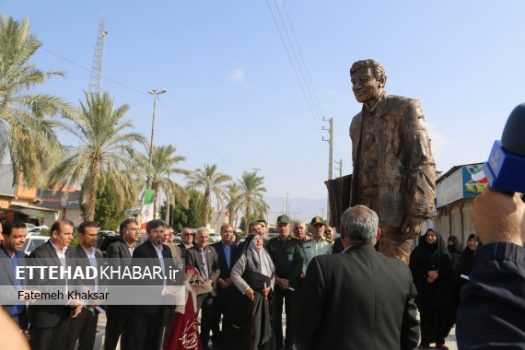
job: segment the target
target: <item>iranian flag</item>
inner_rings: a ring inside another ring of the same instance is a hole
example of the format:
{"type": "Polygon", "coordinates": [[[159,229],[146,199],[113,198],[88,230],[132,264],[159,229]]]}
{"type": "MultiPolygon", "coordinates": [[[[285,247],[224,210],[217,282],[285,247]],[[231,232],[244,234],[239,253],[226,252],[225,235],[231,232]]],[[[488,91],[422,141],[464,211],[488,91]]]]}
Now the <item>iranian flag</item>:
{"type": "Polygon", "coordinates": [[[150,189],[145,189],[143,196],[142,203],[141,215],[142,219],[142,228],[144,228],[147,223],[148,222],[154,219],[154,194],[155,194],[154,190],[150,189]]]}

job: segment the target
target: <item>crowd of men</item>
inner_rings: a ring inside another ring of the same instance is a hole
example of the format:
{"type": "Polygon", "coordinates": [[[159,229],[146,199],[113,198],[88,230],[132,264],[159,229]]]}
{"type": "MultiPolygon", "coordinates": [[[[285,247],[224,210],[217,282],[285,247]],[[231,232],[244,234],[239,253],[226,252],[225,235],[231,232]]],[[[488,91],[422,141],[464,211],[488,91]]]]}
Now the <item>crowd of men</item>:
{"type": "MultiPolygon", "coordinates": [[[[230,277],[231,270],[240,252],[233,227],[225,223],[221,228],[221,241],[209,245],[209,231],[205,228],[200,228],[195,231],[186,227],[181,232],[179,244],[174,243],[174,231],[161,220],[150,221],[146,228],[147,240],[139,246],[140,228],[135,218],[123,220],[119,228],[119,240],[107,246],[106,257],[132,265],[134,258],[172,258],[197,268],[203,281],[197,297],[197,309],[201,312],[200,335],[204,349],[208,348],[208,344],[216,348],[227,348],[226,344],[221,344],[221,325],[228,322],[229,298],[238,297],[230,277]]],[[[126,305],[88,306],[73,302],[65,306],[49,305],[31,305],[27,307],[23,305],[4,306],[4,310],[22,330],[28,330],[31,349],[94,349],[99,313],[105,312],[107,321],[105,332],[104,349],[116,349],[118,344],[124,349],[147,349],[160,348],[163,333],[169,325],[172,313],[164,307],[126,305]]],[[[282,331],[282,317],[273,317],[272,322],[277,344],[290,350],[294,343],[291,331],[294,318],[292,308],[297,293],[304,278],[308,262],[317,255],[331,253],[335,230],[325,225],[320,217],[313,218],[311,223],[312,235],[306,233],[306,223],[302,221],[292,222],[285,214],[277,219],[278,236],[269,239],[267,223],[263,220],[249,224],[249,233],[262,235],[276,267],[275,289],[272,298],[273,315],[282,315],[283,307],[286,314],[286,335],[282,331]]],[[[50,238],[46,243],[37,248],[27,257],[23,252],[27,231],[25,223],[15,220],[3,224],[2,242],[0,246],[0,258],[11,259],[12,265],[1,264],[8,271],[2,271],[18,289],[23,290],[26,286],[14,277],[14,269],[21,258],[55,260],[58,264],[69,259],[85,259],[86,264],[94,264],[104,255],[96,246],[99,225],[91,221],[82,222],[78,227],[78,246],[70,247],[73,238],[74,224],[66,219],[55,222],[50,229],[50,238]]]]}
{"type": "MultiPolygon", "coordinates": [[[[343,231],[337,241],[334,229],[326,225],[319,216],[311,220],[311,239],[306,232],[306,224],[301,221],[292,222],[286,215],[278,216],[276,227],[278,235],[270,239],[266,221],[251,222],[248,233],[264,237],[264,246],[275,266],[275,283],[271,297],[271,320],[275,349],[415,349],[419,341],[419,324],[416,317],[415,290],[410,271],[401,261],[385,257],[374,249],[379,233],[377,214],[365,206],[357,205],[346,210],[341,219],[343,231]],[[283,308],[286,315],[286,329],[283,335],[283,308]]],[[[465,293],[470,299],[463,301],[458,314],[458,334],[465,338],[457,344],[482,345],[478,348],[497,348],[496,337],[504,346],[525,345],[524,326],[515,316],[523,307],[523,232],[525,207],[521,204],[521,217],[508,214],[514,210],[503,195],[489,193],[478,200],[474,215],[480,235],[486,244],[482,256],[490,268],[473,275],[480,280],[469,285],[465,293]],[[475,319],[480,315],[495,328],[481,335],[468,324],[480,324],[475,319]],[[503,270],[516,278],[512,282],[497,273],[503,270]],[[496,228],[491,220],[500,224],[513,219],[513,223],[496,228]],[[491,315],[483,315],[482,304],[491,309],[491,315]],[[514,309],[500,307],[510,303],[514,309]],[[502,205],[494,205],[492,196],[502,205]],[[506,231],[493,238],[498,230],[506,231]],[[496,212],[501,214],[501,218],[493,218],[496,212]]],[[[181,244],[175,244],[173,230],[160,220],[149,221],[146,227],[147,240],[138,246],[140,231],[136,219],[126,219],[119,226],[120,239],[107,247],[107,258],[118,258],[132,265],[137,258],[182,261],[198,269],[201,281],[197,293],[197,312],[201,312],[200,337],[203,349],[214,348],[225,349],[234,348],[221,337],[232,316],[231,298],[243,297],[232,282],[230,273],[243,248],[243,242],[236,242],[233,226],[222,224],[219,242],[209,244],[209,229],[200,228],[194,232],[188,228],[182,229],[181,244]]],[[[66,305],[3,306],[4,310],[22,331],[28,327],[30,349],[93,349],[100,308],[73,301],[66,305]]],[[[119,342],[121,349],[159,349],[165,332],[173,318],[173,307],[164,305],[105,306],[107,320],[105,334],[104,349],[115,349],[119,342]]],[[[73,236],[74,224],[67,220],[60,220],[51,225],[49,241],[33,251],[28,259],[54,259],[60,264],[68,259],[85,259],[86,264],[94,265],[103,253],[95,247],[98,229],[96,222],[86,221],[78,227],[79,245],[69,249],[73,236]]],[[[23,283],[13,278],[18,261],[24,257],[23,248],[27,231],[24,223],[16,220],[3,225],[3,240],[0,246],[0,258],[12,262],[1,266],[3,276],[9,276],[17,290],[25,290],[23,283]]]]}

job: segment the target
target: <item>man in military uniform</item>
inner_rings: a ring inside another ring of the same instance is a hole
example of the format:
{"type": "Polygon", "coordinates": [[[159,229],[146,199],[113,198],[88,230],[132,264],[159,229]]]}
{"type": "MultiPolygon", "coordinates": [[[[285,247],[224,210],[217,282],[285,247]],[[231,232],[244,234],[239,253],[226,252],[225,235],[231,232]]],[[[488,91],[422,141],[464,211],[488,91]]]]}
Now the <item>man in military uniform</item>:
{"type": "Polygon", "coordinates": [[[285,308],[287,324],[286,327],[286,337],[284,341],[284,348],[288,350],[293,348],[293,342],[291,330],[291,326],[293,323],[292,306],[293,300],[293,293],[297,288],[302,270],[304,257],[301,247],[301,241],[292,238],[289,232],[289,226],[290,220],[286,215],[282,215],[277,218],[277,228],[279,236],[272,239],[268,242],[267,249],[274,263],[276,271],[275,286],[274,294],[272,299],[273,317],[272,321],[275,334],[277,349],[281,349],[283,345],[282,318],[283,300],[285,303],[285,308]]]}
{"type": "Polygon", "coordinates": [[[306,226],[304,221],[300,220],[296,220],[293,224],[293,238],[301,241],[302,242],[306,241],[308,238],[306,234],[306,226]]]}
{"type": "Polygon", "coordinates": [[[353,118],[350,128],[350,135],[352,142],[353,174],[350,197],[350,206],[361,204],[373,209],[379,215],[381,234],[379,249],[383,254],[408,262],[412,240],[419,235],[423,222],[434,215],[435,181],[435,165],[432,155],[422,112],[418,100],[385,94],[386,75],[382,66],[374,60],[355,61],[350,70],[353,91],[357,101],[363,103],[362,111],[353,118]]]}
{"type": "Polygon", "coordinates": [[[310,224],[312,228],[312,239],[309,240],[303,243],[302,246],[304,257],[303,270],[303,275],[306,274],[306,270],[309,263],[314,257],[319,255],[330,254],[332,251],[332,244],[325,239],[323,235],[324,233],[325,224],[323,220],[320,216],[317,216],[312,219],[310,224]]]}

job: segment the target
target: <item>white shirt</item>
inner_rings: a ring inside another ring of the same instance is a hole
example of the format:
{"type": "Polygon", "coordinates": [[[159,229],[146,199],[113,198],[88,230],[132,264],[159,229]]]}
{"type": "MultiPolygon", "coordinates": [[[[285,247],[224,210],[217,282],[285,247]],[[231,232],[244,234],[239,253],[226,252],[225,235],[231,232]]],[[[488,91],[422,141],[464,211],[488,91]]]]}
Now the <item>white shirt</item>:
{"type": "Polygon", "coordinates": [[[61,265],[65,266],[65,261],[66,257],[65,255],[67,248],[68,247],[64,247],[63,250],[59,250],[53,243],[50,239],[50,242],[56,253],[59,259],[60,259],[61,265]]]}

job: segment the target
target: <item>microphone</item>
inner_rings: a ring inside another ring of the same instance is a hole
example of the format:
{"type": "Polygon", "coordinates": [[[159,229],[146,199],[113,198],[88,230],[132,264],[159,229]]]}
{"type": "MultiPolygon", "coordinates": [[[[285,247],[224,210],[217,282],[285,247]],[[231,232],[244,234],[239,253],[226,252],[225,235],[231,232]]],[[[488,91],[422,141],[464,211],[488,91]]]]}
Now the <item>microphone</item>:
{"type": "Polygon", "coordinates": [[[490,155],[488,160],[484,165],[484,170],[489,182],[490,187],[501,192],[510,193],[518,192],[525,193],[525,102],[513,108],[515,109],[510,113],[502,135],[501,141],[497,140],[495,141],[490,155]]]}

